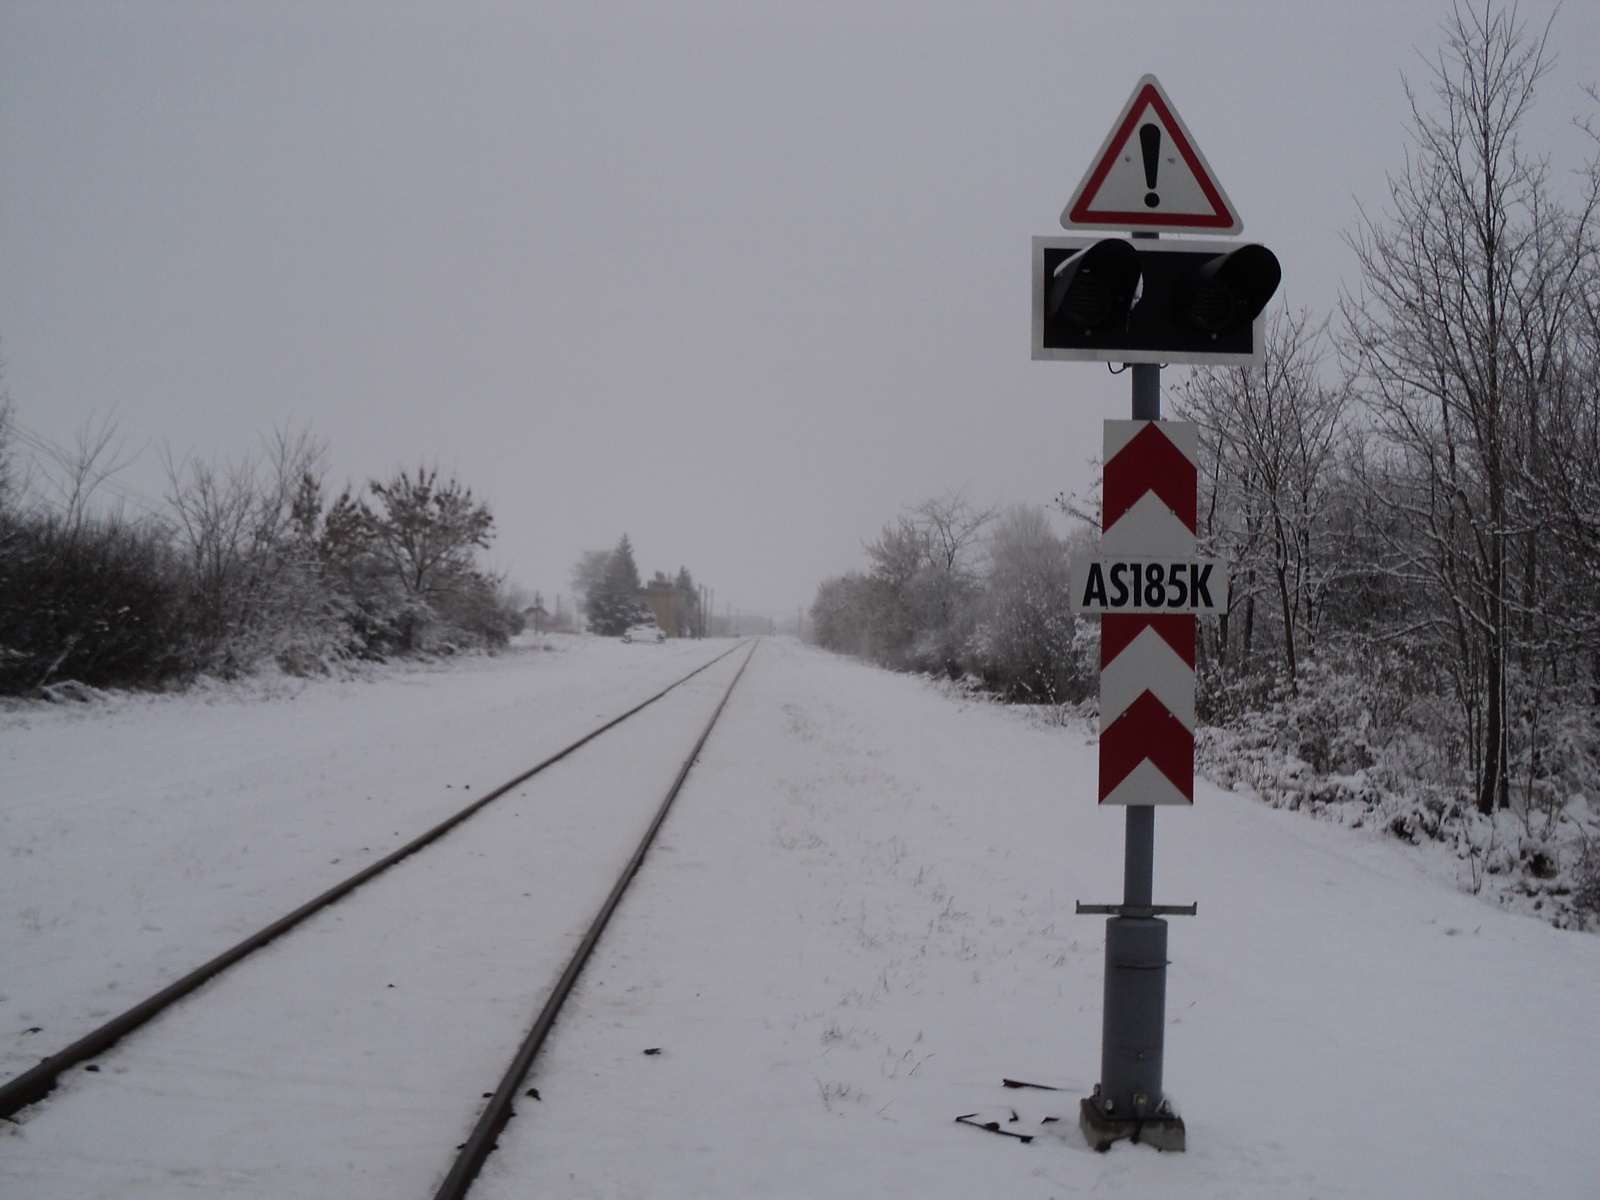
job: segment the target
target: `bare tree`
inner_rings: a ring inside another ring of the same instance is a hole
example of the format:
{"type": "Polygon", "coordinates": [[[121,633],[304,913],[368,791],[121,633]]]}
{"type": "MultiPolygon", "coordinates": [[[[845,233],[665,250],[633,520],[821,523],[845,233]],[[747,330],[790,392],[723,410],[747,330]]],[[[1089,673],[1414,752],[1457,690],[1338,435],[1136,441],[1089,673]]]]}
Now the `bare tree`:
{"type": "Polygon", "coordinates": [[[1478,807],[1487,813],[1506,802],[1509,784],[1508,672],[1523,625],[1518,610],[1531,611],[1527,582],[1537,571],[1537,514],[1528,509],[1526,480],[1543,453],[1535,433],[1561,357],[1560,342],[1579,295],[1577,284],[1588,249],[1584,234],[1596,210],[1593,186],[1575,211],[1553,199],[1547,159],[1525,152],[1518,137],[1549,63],[1549,26],[1531,38],[1515,12],[1484,7],[1456,6],[1444,27],[1446,43],[1432,67],[1432,104],[1408,88],[1415,153],[1389,181],[1389,211],[1377,218],[1365,215],[1350,242],[1363,270],[1360,289],[1342,299],[1351,367],[1386,442],[1387,453],[1373,459],[1384,502],[1397,510],[1406,538],[1392,545],[1394,567],[1430,590],[1434,599],[1434,628],[1453,655],[1456,692],[1471,728],[1471,762],[1478,807]]]}
{"type": "MultiPolygon", "coordinates": [[[[1291,691],[1295,691],[1303,631],[1314,629],[1318,599],[1331,565],[1317,542],[1324,497],[1335,467],[1348,403],[1346,389],[1324,383],[1320,371],[1325,325],[1313,327],[1308,311],[1279,309],[1269,319],[1263,364],[1257,368],[1199,368],[1186,381],[1176,406],[1180,414],[1200,426],[1212,472],[1207,481],[1207,531],[1215,551],[1226,554],[1250,582],[1259,572],[1269,579],[1276,603],[1285,674],[1291,691]]],[[[1253,603],[1256,588],[1244,587],[1246,603],[1253,603]]]]}
{"type": "Polygon", "coordinates": [[[406,603],[400,615],[401,649],[415,649],[420,630],[444,606],[481,592],[485,577],[476,569],[475,550],[487,548],[492,540],[493,518],[486,504],[474,501],[471,490],[453,478],[441,482],[436,469],[419,466],[414,474],[401,468],[387,482],[372,480],[368,486],[379,504],[378,512],[362,507],[368,548],[382,565],[383,573],[398,585],[406,603]]]}
{"type": "Polygon", "coordinates": [[[976,569],[973,552],[983,531],[999,514],[999,509],[992,507],[980,509],[967,500],[964,490],[954,490],[921,502],[911,510],[909,521],[922,533],[929,561],[941,570],[952,574],[969,575],[976,569]]]}
{"type": "Polygon", "coordinates": [[[980,580],[982,534],[998,510],[977,508],[958,490],[915,504],[865,547],[873,565],[863,608],[870,616],[865,640],[875,658],[896,664],[959,675],[961,657],[976,620],[975,600],[980,580]]]}
{"type": "Polygon", "coordinates": [[[326,455],[325,447],[306,431],[279,430],[265,440],[262,449],[226,463],[194,457],[178,460],[169,449],[162,453],[168,480],[167,501],[175,523],[177,544],[187,567],[188,606],[200,665],[229,672],[249,668],[256,658],[283,650],[283,642],[314,637],[326,607],[322,586],[315,574],[313,542],[326,455]]]}
{"type": "Polygon", "coordinates": [[[16,492],[14,470],[15,414],[8,389],[4,385],[4,361],[0,358],[0,512],[4,512],[16,492]]]}
{"type": "Polygon", "coordinates": [[[91,415],[75,430],[71,446],[62,446],[35,438],[34,443],[44,456],[46,469],[40,473],[41,486],[47,497],[47,502],[61,514],[68,530],[80,529],[91,515],[97,494],[114,488],[113,478],[132,464],[136,456],[128,451],[125,437],[114,414],[91,415]]]}
{"type": "Polygon", "coordinates": [[[612,550],[592,550],[584,552],[571,571],[570,582],[574,595],[575,607],[581,612],[588,594],[602,586],[609,567],[612,550]]]}

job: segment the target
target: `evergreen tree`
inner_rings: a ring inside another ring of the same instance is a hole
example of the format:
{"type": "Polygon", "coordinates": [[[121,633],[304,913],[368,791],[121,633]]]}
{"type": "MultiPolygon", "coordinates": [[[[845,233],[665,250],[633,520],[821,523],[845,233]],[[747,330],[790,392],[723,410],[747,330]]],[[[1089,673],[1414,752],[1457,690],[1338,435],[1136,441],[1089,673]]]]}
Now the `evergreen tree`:
{"type": "Polygon", "coordinates": [[[697,587],[687,567],[681,567],[674,582],[674,588],[682,594],[682,609],[679,622],[681,632],[689,636],[695,636],[702,632],[702,625],[700,607],[700,599],[697,587]]]}
{"type": "Polygon", "coordinates": [[[638,596],[640,580],[629,539],[625,533],[611,554],[604,573],[597,586],[591,588],[585,598],[585,611],[592,629],[603,636],[618,636],[641,617],[638,596]]]}

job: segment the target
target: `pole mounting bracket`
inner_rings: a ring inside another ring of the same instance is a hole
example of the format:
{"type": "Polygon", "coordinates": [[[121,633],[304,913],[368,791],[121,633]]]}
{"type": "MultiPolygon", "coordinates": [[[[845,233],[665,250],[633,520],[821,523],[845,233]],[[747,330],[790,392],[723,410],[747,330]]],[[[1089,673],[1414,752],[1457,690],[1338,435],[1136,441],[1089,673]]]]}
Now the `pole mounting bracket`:
{"type": "Polygon", "coordinates": [[[1186,906],[1172,905],[1085,904],[1076,901],[1075,911],[1077,915],[1108,915],[1132,918],[1148,918],[1169,915],[1180,915],[1193,916],[1197,915],[1197,902],[1186,906]]]}

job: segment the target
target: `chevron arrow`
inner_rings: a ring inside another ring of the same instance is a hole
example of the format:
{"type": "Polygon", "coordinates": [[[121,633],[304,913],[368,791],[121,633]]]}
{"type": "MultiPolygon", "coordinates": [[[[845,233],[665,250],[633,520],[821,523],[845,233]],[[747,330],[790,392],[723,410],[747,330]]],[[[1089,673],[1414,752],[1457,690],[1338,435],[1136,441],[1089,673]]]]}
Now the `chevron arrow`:
{"type": "MultiPolygon", "coordinates": [[[[1163,422],[1139,422],[1144,426],[1115,453],[1107,455],[1103,471],[1103,531],[1110,533],[1118,521],[1145,495],[1153,492],[1193,536],[1197,525],[1197,466],[1162,430],[1163,422]]],[[[1113,432],[1108,429],[1108,441],[1113,432]]]]}
{"type": "Polygon", "coordinates": [[[1106,614],[1101,617],[1101,652],[1100,657],[1102,669],[1110,663],[1147,628],[1152,629],[1183,661],[1192,671],[1195,664],[1196,627],[1194,616],[1185,614],[1129,613],[1106,614]]]}
{"type": "Polygon", "coordinates": [[[1099,797],[1103,803],[1146,762],[1160,773],[1149,782],[1158,786],[1138,789],[1146,796],[1121,795],[1113,803],[1193,803],[1193,734],[1151,691],[1145,691],[1101,732],[1099,763],[1099,797]]]}
{"type": "Polygon", "coordinates": [[[1147,628],[1113,660],[1100,669],[1100,713],[1102,725],[1107,727],[1143,694],[1151,694],[1188,729],[1193,730],[1195,722],[1194,672],[1163,638],[1147,628]]]}

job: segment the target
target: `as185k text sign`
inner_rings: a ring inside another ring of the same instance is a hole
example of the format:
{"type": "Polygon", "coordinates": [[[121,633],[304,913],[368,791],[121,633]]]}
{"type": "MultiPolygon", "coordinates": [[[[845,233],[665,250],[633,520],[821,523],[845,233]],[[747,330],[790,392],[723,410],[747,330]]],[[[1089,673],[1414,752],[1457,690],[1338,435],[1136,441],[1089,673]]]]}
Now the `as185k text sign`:
{"type": "Polygon", "coordinates": [[[1197,614],[1219,614],[1227,612],[1228,588],[1227,566],[1222,560],[1135,556],[1083,559],[1074,561],[1071,574],[1071,606],[1076,613],[1112,613],[1146,611],[1197,614]]]}

